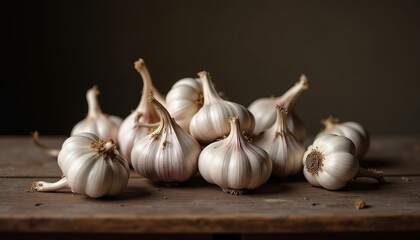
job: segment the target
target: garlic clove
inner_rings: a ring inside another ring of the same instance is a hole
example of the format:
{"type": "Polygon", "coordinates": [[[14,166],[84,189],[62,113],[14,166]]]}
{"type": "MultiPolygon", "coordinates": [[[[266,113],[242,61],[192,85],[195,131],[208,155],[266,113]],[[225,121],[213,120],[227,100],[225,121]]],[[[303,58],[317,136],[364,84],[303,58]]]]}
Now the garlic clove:
{"type": "Polygon", "coordinates": [[[147,125],[158,123],[160,119],[159,115],[153,105],[148,101],[148,97],[151,91],[153,95],[161,96],[153,86],[151,78],[148,70],[143,59],[140,59],[134,63],[135,69],[139,72],[142,77],[143,81],[143,85],[142,94],[140,101],[136,109],[128,116],[124,120],[120,128],[118,135],[118,142],[120,147],[120,151],[123,157],[128,160],[131,165],[131,152],[134,145],[137,141],[143,137],[148,135],[153,130],[147,125]]]}
{"type": "Polygon", "coordinates": [[[204,71],[198,73],[203,85],[203,93],[204,101],[203,105],[190,121],[190,133],[196,140],[202,144],[208,144],[230,133],[230,126],[226,119],[230,116],[238,116],[241,128],[245,135],[251,135],[255,125],[255,120],[251,112],[250,112],[242,105],[222,99],[218,94],[212,82],[208,73],[204,71]]]}
{"type": "Polygon", "coordinates": [[[276,120],[276,113],[274,109],[274,106],[278,105],[288,109],[289,114],[287,120],[288,126],[290,130],[298,141],[302,143],[305,139],[306,135],[306,131],[301,120],[299,118],[294,111],[297,100],[302,93],[309,88],[309,84],[305,75],[301,75],[300,80],[291,88],[282,95],[278,97],[262,98],[256,100],[250,104],[248,108],[254,116],[256,123],[255,127],[253,131],[253,137],[258,135],[273,125],[276,120]]]}
{"type": "Polygon", "coordinates": [[[165,186],[176,186],[181,183],[186,181],[196,174],[197,170],[197,163],[201,148],[198,142],[177,124],[166,109],[154,97],[150,96],[149,101],[156,106],[161,118],[159,125],[153,132],[136,142],[131,153],[132,165],[134,170],[142,176],[152,181],[165,186]]]}
{"type": "Polygon", "coordinates": [[[254,189],[266,182],[271,174],[272,168],[272,163],[267,152],[251,143],[243,136],[238,117],[230,117],[229,121],[231,128],[229,135],[223,139],[212,143],[205,147],[200,154],[198,165],[200,174],[206,181],[217,185],[225,192],[233,194],[242,194],[248,189],[254,189]]]}

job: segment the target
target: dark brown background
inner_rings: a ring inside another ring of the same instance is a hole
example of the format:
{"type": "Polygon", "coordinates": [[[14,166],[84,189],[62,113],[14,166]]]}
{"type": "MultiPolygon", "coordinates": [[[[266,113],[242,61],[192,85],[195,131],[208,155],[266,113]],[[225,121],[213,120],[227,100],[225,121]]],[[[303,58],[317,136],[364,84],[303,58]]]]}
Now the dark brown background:
{"type": "Polygon", "coordinates": [[[320,129],[320,119],[332,114],[343,120],[355,120],[363,124],[374,134],[420,134],[420,87],[418,70],[420,66],[420,1],[187,1],[22,1],[16,0],[5,5],[4,35],[1,89],[2,116],[0,134],[28,134],[33,130],[39,130],[43,134],[69,134],[73,125],[84,117],[87,111],[84,92],[96,83],[101,90],[100,101],[105,112],[124,117],[137,106],[142,85],[140,77],[133,68],[133,62],[140,57],[145,59],[155,84],[165,94],[174,82],[182,77],[193,76],[200,70],[209,70],[217,86],[233,100],[247,106],[256,98],[281,94],[295,83],[301,73],[307,74],[311,87],[298,102],[297,111],[312,135],[320,129]]]}

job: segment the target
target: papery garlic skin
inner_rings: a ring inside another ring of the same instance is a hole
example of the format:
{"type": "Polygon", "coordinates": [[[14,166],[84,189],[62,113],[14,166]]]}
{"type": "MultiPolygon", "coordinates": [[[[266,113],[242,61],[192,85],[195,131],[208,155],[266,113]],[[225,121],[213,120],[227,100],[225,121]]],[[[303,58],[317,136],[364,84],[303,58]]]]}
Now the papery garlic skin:
{"type": "Polygon", "coordinates": [[[271,174],[272,168],[272,163],[267,152],[251,143],[242,135],[239,121],[237,117],[230,117],[229,120],[231,126],[229,135],[224,139],[212,143],[203,149],[199,157],[198,166],[200,174],[207,182],[215,184],[222,188],[223,191],[234,194],[241,194],[248,189],[255,189],[267,181],[271,174]]]}
{"type": "Polygon", "coordinates": [[[229,134],[230,130],[230,126],[226,119],[230,116],[238,116],[241,128],[245,135],[250,136],[255,126],[255,119],[251,112],[249,111],[242,105],[222,99],[218,94],[213,85],[207,72],[203,71],[198,73],[203,85],[203,89],[204,103],[200,110],[195,114],[190,123],[190,133],[199,143],[204,144],[210,143],[229,134]]]}
{"type": "Polygon", "coordinates": [[[304,142],[306,135],[306,130],[304,127],[302,122],[296,114],[294,110],[296,102],[299,97],[303,92],[309,88],[309,84],[305,75],[302,75],[299,81],[295,85],[282,95],[278,97],[262,98],[256,100],[251,103],[248,108],[250,112],[254,115],[256,124],[252,135],[256,136],[272,126],[276,120],[276,112],[274,107],[278,105],[288,109],[287,121],[288,127],[298,141],[302,143],[304,142]]]}
{"type": "Polygon", "coordinates": [[[256,145],[267,151],[273,164],[272,175],[279,177],[293,176],[302,171],[302,158],[305,150],[302,144],[297,141],[292,133],[288,130],[286,121],[287,109],[277,106],[276,105],[277,119],[273,126],[260,135],[255,138],[253,142],[256,145]]]}
{"type": "Polygon", "coordinates": [[[124,120],[120,128],[118,135],[118,141],[121,153],[128,162],[131,163],[131,152],[135,142],[147,135],[154,130],[149,127],[144,125],[156,124],[157,125],[160,119],[159,115],[153,105],[148,101],[148,97],[151,92],[155,95],[161,96],[153,86],[151,78],[143,59],[140,59],[133,64],[135,68],[141,75],[143,80],[143,84],[142,95],[139,104],[135,110],[128,116],[124,120]]]}
{"type": "Polygon", "coordinates": [[[189,128],[191,120],[198,110],[202,107],[203,103],[203,90],[201,80],[197,78],[184,78],[177,81],[172,87],[166,96],[167,108],[168,111],[178,124],[180,126],[186,131],[189,132],[189,128]]]}
{"type": "Polygon", "coordinates": [[[87,91],[86,96],[89,108],[87,117],[83,120],[77,123],[73,128],[70,135],[73,135],[84,132],[89,132],[94,134],[101,138],[106,140],[111,139],[117,139],[118,135],[119,128],[123,120],[119,117],[111,115],[107,115],[103,113],[97,100],[97,95],[99,95],[99,91],[96,85],[87,91]]]}
{"type": "Polygon", "coordinates": [[[64,177],[56,183],[40,182],[33,183],[33,189],[39,191],[55,191],[69,186],[73,192],[83,194],[93,198],[99,198],[105,196],[114,196],[124,191],[128,183],[130,171],[127,161],[122,157],[116,149],[116,143],[112,140],[105,141],[90,133],[85,132],[71,136],[64,142],[58,157],[58,164],[63,173],[64,177]]]}
{"type": "Polygon", "coordinates": [[[333,134],[327,134],[317,137],[311,146],[309,146],[302,159],[304,167],[303,172],[306,179],[314,186],[323,187],[329,190],[337,190],[343,188],[349,180],[359,177],[364,177],[375,178],[380,183],[385,182],[382,172],[372,169],[364,169],[359,166],[359,162],[355,156],[356,150],[354,143],[346,137],[333,134]]]}
{"type": "Polygon", "coordinates": [[[331,116],[329,118],[322,120],[322,122],[325,128],[316,136],[316,138],[325,134],[335,134],[341,136],[349,138],[355,145],[356,149],[356,155],[359,159],[365,155],[369,148],[370,142],[370,137],[368,131],[360,124],[356,122],[349,121],[340,123],[338,119],[331,116]]]}
{"type": "Polygon", "coordinates": [[[150,96],[150,100],[156,107],[160,114],[161,120],[159,126],[153,132],[136,142],[131,153],[131,162],[134,170],[142,176],[153,182],[168,186],[175,186],[179,183],[185,182],[197,173],[197,163],[201,148],[198,142],[177,124],[166,109],[154,98],[150,96]]]}

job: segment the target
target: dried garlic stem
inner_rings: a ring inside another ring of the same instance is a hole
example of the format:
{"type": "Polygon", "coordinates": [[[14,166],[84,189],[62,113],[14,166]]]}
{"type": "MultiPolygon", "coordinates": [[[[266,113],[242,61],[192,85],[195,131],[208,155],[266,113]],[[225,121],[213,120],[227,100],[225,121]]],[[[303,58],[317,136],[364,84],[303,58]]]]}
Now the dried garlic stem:
{"type": "Polygon", "coordinates": [[[36,130],[32,135],[32,138],[33,142],[37,147],[48,155],[52,157],[57,157],[60,151],[60,149],[53,149],[46,146],[39,142],[39,134],[36,130]]]}
{"type": "Polygon", "coordinates": [[[360,177],[367,177],[376,179],[379,183],[384,183],[386,182],[384,178],[383,173],[374,169],[367,169],[360,167],[359,168],[357,175],[356,174],[355,178],[360,177]]]}
{"type": "Polygon", "coordinates": [[[31,190],[34,190],[42,192],[56,191],[61,189],[68,188],[67,179],[68,178],[64,177],[58,181],[53,183],[42,181],[33,182],[31,188],[31,190]]]}

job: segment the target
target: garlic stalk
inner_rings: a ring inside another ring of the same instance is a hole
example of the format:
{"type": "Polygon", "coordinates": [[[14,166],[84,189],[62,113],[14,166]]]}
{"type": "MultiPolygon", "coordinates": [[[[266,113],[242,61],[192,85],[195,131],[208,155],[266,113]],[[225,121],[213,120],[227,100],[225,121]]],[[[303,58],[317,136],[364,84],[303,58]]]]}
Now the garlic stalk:
{"type": "Polygon", "coordinates": [[[368,131],[360,124],[356,122],[350,122],[352,121],[344,122],[340,123],[338,119],[331,116],[330,117],[321,121],[325,128],[319,133],[316,137],[326,134],[335,134],[340,136],[344,136],[348,138],[355,144],[356,150],[356,155],[359,159],[365,155],[368,150],[370,143],[370,139],[368,131]]]}
{"type": "Polygon", "coordinates": [[[299,97],[303,91],[307,90],[309,87],[307,79],[305,75],[302,75],[299,81],[295,85],[282,95],[278,97],[262,98],[256,100],[252,102],[248,108],[254,116],[256,124],[253,133],[254,137],[255,136],[266,130],[268,128],[272,126],[276,120],[276,112],[274,106],[278,105],[288,109],[287,121],[288,127],[293,134],[299,142],[303,143],[305,139],[306,135],[306,131],[301,121],[296,114],[294,110],[296,102],[299,97]]]}
{"type": "Polygon", "coordinates": [[[112,140],[105,141],[90,133],[84,132],[69,137],[63,144],[58,156],[58,164],[64,175],[62,179],[54,183],[40,181],[32,183],[32,189],[40,192],[55,191],[69,187],[73,192],[83,194],[93,198],[99,198],[105,196],[113,196],[123,192],[127,185],[130,172],[128,164],[126,160],[122,158],[116,149],[116,143],[112,140]]]}
{"type": "Polygon", "coordinates": [[[189,128],[191,120],[198,110],[202,107],[203,103],[203,92],[202,87],[201,80],[196,78],[184,78],[177,81],[172,87],[166,96],[167,109],[171,115],[175,120],[185,131],[189,132],[189,128]]]}
{"type": "Polygon", "coordinates": [[[153,128],[150,128],[150,125],[157,126],[159,119],[159,115],[153,105],[153,104],[148,101],[148,96],[152,91],[153,95],[161,96],[156,90],[153,86],[151,78],[143,59],[140,59],[134,63],[135,69],[139,72],[143,80],[143,84],[142,95],[138,106],[130,115],[126,117],[121,126],[118,135],[118,141],[121,153],[128,162],[131,163],[131,151],[135,142],[148,134],[153,131],[153,128]]]}
{"type": "Polygon", "coordinates": [[[207,182],[218,185],[225,192],[237,195],[242,194],[248,189],[255,189],[267,181],[271,174],[272,168],[272,163],[267,152],[261,148],[256,146],[248,141],[242,134],[238,117],[229,117],[230,129],[230,133],[226,138],[212,143],[203,149],[199,157],[198,164],[200,174],[207,182]]]}
{"type": "Polygon", "coordinates": [[[325,134],[315,139],[312,145],[309,146],[303,157],[303,163],[304,167],[303,172],[306,179],[314,186],[323,187],[329,190],[337,190],[343,188],[351,179],[359,177],[369,177],[377,179],[379,183],[384,181],[382,173],[375,170],[361,168],[355,154],[356,149],[354,143],[349,139],[345,137],[332,134],[325,134]]]}
{"type": "MultiPolygon", "coordinates": [[[[121,118],[117,116],[104,114],[102,111],[97,99],[99,92],[98,88],[96,85],[87,90],[86,97],[88,104],[88,113],[86,118],[77,123],[73,128],[71,132],[71,136],[83,132],[87,132],[92,133],[105,140],[112,139],[117,139],[118,135],[119,128],[122,122],[121,118]]],[[[39,135],[37,131],[32,135],[34,144],[44,151],[49,155],[54,157],[58,156],[59,149],[51,149],[44,145],[39,142],[39,135]]]]}
{"type": "Polygon", "coordinates": [[[168,186],[175,186],[189,179],[197,173],[197,163],[201,148],[198,142],[177,124],[166,109],[154,97],[150,96],[148,100],[155,105],[160,115],[161,120],[158,127],[153,132],[136,142],[131,153],[131,162],[134,170],[144,177],[154,182],[168,186]]]}
{"type": "Polygon", "coordinates": [[[273,164],[273,168],[272,175],[279,177],[291,176],[299,173],[302,169],[302,158],[305,150],[302,144],[297,141],[292,133],[288,130],[286,118],[288,110],[277,105],[276,108],[277,116],[276,121],[273,126],[254,139],[254,144],[262,148],[267,151],[273,164]]]}
{"type": "Polygon", "coordinates": [[[252,114],[243,106],[239,104],[225,100],[220,97],[215,89],[208,73],[204,71],[198,73],[203,85],[203,90],[204,102],[202,108],[195,114],[190,123],[190,133],[196,140],[202,144],[208,144],[230,133],[230,126],[226,119],[230,116],[238,116],[241,128],[245,135],[251,135],[255,125],[255,120],[252,114]]]}

